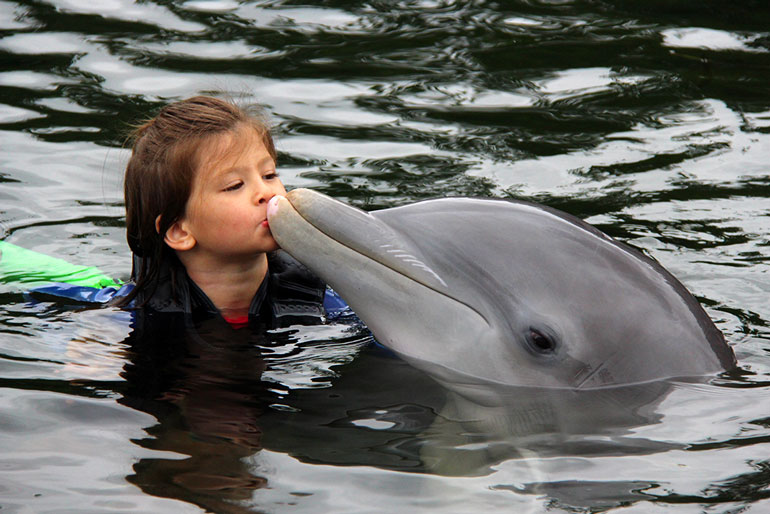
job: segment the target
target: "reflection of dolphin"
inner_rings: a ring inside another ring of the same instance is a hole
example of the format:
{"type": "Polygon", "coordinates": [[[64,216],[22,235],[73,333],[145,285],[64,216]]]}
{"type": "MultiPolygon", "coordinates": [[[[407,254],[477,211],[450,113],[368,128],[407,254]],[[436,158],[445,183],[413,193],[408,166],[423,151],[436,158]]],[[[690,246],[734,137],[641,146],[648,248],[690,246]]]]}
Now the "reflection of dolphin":
{"type": "MultiPolygon", "coordinates": [[[[584,390],[520,387],[495,387],[502,400],[499,405],[481,405],[440,386],[418,370],[377,347],[370,347],[358,354],[355,361],[337,368],[331,388],[294,390],[284,403],[291,406],[291,412],[266,409],[258,422],[264,434],[262,441],[265,448],[290,454],[304,461],[340,465],[367,465],[402,471],[458,476],[488,475],[497,463],[529,457],[644,455],[670,450],[682,446],[635,433],[635,428],[660,423],[659,405],[672,389],[672,384],[664,380],[635,385],[584,390]]],[[[521,462],[533,482],[539,480],[533,462],[521,462]]]]}
{"type": "Polygon", "coordinates": [[[438,199],[368,214],[310,190],[299,189],[271,200],[267,216],[277,243],[334,287],[375,334],[378,340],[433,377],[465,393],[487,394],[489,384],[583,389],[718,372],[735,367],[735,355],[694,297],[659,264],[581,221],[558,211],[524,202],[464,199],[438,199]]]}

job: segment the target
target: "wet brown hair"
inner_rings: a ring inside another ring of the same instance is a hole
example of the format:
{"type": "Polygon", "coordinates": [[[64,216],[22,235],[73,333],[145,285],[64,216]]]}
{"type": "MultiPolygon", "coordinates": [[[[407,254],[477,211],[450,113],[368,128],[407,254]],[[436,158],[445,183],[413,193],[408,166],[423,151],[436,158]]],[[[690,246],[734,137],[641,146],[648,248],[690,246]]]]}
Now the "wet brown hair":
{"type": "Polygon", "coordinates": [[[127,238],[128,244],[135,256],[132,277],[136,285],[134,290],[119,303],[126,306],[142,292],[146,292],[144,299],[148,299],[158,284],[160,270],[163,264],[181,265],[172,249],[165,244],[164,235],[170,227],[184,216],[196,172],[203,157],[198,150],[205,139],[211,136],[230,132],[234,133],[244,126],[255,129],[272,158],[276,161],[276,153],[269,127],[262,112],[253,107],[241,108],[232,102],[209,96],[197,96],[164,106],[156,116],[137,126],[132,135],[132,153],[125,172],[124,187],[127,238]],[[160,219],[156,230],[156,218],[160,219]]]}

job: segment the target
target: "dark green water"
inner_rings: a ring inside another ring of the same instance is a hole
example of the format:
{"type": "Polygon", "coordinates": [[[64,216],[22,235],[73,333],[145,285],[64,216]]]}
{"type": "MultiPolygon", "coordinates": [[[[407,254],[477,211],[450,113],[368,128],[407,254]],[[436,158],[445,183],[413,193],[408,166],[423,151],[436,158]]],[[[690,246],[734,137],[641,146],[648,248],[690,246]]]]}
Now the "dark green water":
{"type": "Polygon", "coordinates": [[[121,147],[129,125],[171,100],[214,91],[266,105],[276,126],[282,179],[288,187],[311,187],[370,210],[441,195],[531,198],[579,216],[656,257],[698,297],[736,351],[742,372],[701,385],[678,384],[640,412],[635,425],[592,433],[532,434],[478,447],[453,445],[446,435],[472,429],[455,426],[441,406],[443,392],[421,374],[373,347],[364,334],[334,326],[283,331],[250,341],[222,341],[158,355],[125,346],[128,328],[116,310],[70,310],[51,304],[28,305],[17,286],[0,284],[0,512],[520,512],[725,513],[770,512],[770,8],[766,2],[602,1],[440,2],[247,1],[0,0],[0,239],[126,278],[131,264],[124,240],[121,177],[128,153],[121,147]],[[438,454],[461,464],[432,466],[438,454]]]}

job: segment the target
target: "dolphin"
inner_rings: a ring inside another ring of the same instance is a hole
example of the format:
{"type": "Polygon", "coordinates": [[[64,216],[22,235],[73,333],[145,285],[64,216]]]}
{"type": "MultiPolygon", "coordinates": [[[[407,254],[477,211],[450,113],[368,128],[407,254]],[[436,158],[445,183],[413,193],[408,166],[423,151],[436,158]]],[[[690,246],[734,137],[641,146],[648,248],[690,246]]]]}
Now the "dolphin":
{"type": "Polygon", "coordinates": [[[496,199],[442,198],[367,213],[312,190],[297,189],[269,201],[267,218],[278,245],[316,273],[344,298],[380,343],[441,383],[470,394],[491,386],[554,388],[583,390],[708,375],[736,368],[736,358],[722,335],[693,295],[656,261],[567,213],[529,202],[496,199]]]}

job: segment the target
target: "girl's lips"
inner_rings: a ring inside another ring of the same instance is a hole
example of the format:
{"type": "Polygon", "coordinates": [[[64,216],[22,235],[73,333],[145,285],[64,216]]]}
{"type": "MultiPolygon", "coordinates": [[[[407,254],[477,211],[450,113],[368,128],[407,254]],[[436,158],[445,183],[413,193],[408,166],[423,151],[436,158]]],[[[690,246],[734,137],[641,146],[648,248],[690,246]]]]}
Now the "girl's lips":
{"type": "Polygon", "coordinates": [[[267,218],[260,223],[260,226],[269,228],[269,224],[267,218]]]}

